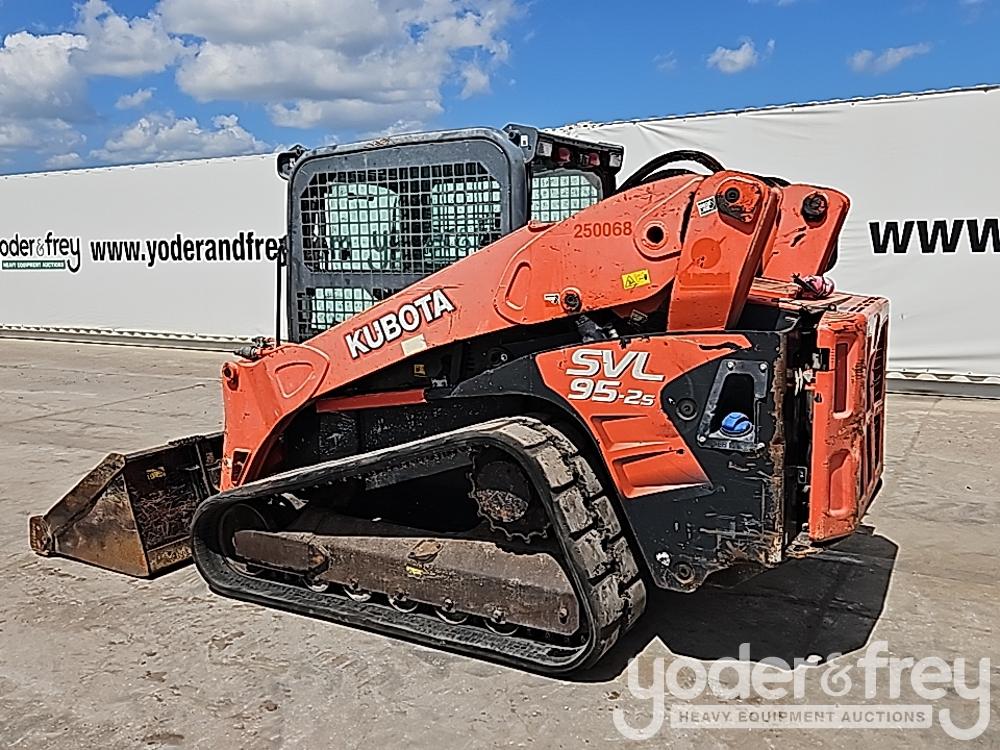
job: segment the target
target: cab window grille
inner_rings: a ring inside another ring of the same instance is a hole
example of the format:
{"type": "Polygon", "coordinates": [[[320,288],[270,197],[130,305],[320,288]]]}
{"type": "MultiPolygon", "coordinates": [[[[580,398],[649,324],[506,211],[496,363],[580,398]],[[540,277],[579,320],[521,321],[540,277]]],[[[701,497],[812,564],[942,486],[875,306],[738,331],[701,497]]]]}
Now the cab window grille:
{"type": "Polygon", "coordinates": [[[299,295],[299,307],[297,313],[299,325],[315,335],[371,307],[379,301],[367,289],[352,287],[320,287],[307,289],[299,295]]]}
{"type": "Polygon", "coordinates": [[[297,294],[297,322],[304,333],[312,336],[367,309],[407,285],[388,281],[386,273],[424,277],[501,238],[502,200],[500,183],[478,162],[459,162],[430,165],[316,173],[300,197],[303,263],[308,271],[317,274],[341,274],[347,286],[311,285],[297,294]]]}
{"type": "Polygon", "coordinates": [[[535,174],[532,179],[531,206],[531,219],[543,222],[554,222],[563,220],[600,200],[600,182],[596,175],[578,171],[564,170],[535,174]]]}
{"type": "Polygon", "coordinates": [[[303,252],[305,265],[313,272],[342,272],[389,271],[426,275],[498,239],[500,235],[501,192],[499,183],[479,163],[460,163],[316,174],[301,198],[303,252]]]}

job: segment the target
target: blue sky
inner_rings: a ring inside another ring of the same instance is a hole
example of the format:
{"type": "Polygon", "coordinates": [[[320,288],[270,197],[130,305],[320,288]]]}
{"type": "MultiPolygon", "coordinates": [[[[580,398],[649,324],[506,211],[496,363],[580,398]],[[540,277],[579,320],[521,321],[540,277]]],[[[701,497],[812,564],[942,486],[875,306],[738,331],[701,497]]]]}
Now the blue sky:
{"type": "Polygon", "coordinates": [[[87,0],[83,2],[0,0],[0,173],[270,151],[295,142],[316,145],[380,133],[516,121],[545,126],[587,120],[622,119],[1000,82],[1000,0],[718,0],[711,2],[620,0],[616,3],[554,0],[87,0]]]}

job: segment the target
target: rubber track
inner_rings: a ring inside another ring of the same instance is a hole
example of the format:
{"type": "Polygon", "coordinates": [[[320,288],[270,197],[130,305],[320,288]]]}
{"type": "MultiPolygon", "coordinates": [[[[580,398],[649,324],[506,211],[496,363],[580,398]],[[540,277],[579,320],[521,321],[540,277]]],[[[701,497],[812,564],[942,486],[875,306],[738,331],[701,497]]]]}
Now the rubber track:
{"type": "Polygon", "coordinates": [[[327,462],[252,482],[204,501],[196,511],[192,531],[192,549],[197,569],[216,593],[363,628],[544,673],[559,673],[586,667],[596,662],[637,619],[645,607],[646,591],[639,570],[616,513],[592,467],[562,432],[534,418],[517,417],[494,420],[389,448],[327,462]],[[407,465],[425,476],[439,458],[481,447],[499,447],[518,459],[537,486],[564,551],[563,564],[567,567],[580,600],[582,619],[587,625],[590,637],[584,646],[569,648],[523,637],[498,635],[482,627],[470,624],[450,625],[423,611],[406,615],[380,603],[358,603],[340,595],[316,593],[302,586],[238,574],[213,547],[217,533],[214,522],[226,507],[237,502],[266,498],[321,485],[347,477],[375,476],[389,467],[396,471],[407,465]]]}

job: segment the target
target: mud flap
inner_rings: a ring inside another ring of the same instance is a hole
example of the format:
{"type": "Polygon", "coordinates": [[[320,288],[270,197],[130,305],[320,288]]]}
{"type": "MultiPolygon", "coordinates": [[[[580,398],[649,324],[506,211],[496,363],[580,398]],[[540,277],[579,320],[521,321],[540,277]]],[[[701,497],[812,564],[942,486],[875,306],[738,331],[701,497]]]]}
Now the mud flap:
{"type": "Polygon", "coordinates": [[[30,545],[37,554],[67,557],[137,577],[150,577],[190,560],[190,526],[195,508],[204,499],[217,493],[222,449],[222,433],[184,438],[160,447],[127,454],[111,453],[43,516],[29,518],[30,545]]]}

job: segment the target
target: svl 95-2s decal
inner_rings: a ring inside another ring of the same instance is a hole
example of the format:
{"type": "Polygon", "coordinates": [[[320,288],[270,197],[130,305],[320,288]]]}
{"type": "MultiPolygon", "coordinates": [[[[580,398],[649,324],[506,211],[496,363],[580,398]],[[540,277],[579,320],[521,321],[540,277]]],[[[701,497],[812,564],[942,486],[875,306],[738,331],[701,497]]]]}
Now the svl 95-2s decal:
{"type": "Polygon", "coordinates": [[[652,406],[656,400],[656,394],[647,392],[640,388],[622,388],[621,377],[627,372],[634,381],[662,382],[665,376],[645,371],[650,353],[643,351],[625,351],[620,353],[606,349],[578,349],[573,352],[571,359],[573,366],[567,369],[565,374],[576,377],[570,382],[568,398],[572,400],[589,400],[605,403],[621,402],[627,405],[652,406]],[[596,375],[604,376],[595,380],[596,375]]]}

